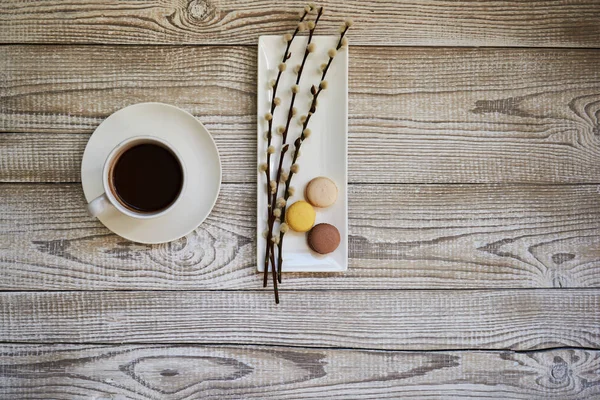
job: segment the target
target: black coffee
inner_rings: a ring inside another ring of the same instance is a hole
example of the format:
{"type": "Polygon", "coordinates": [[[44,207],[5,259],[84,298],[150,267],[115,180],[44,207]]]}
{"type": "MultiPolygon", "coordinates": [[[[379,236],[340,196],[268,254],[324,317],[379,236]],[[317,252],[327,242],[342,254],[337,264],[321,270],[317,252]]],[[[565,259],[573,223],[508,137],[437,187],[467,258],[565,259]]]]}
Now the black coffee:
{"type": "Polygon", "coordinates": [[[121,154],[117,160],[112,170],[112,185],[117,196],[124,206],[135,211],[144,212],[156,212],[164,209],[171,205],[177,198],[182,188],[183,182],[183,170],[178,160],[173,153],[165,148],[155,144],[141,144],[130,148],[121,154]]]}

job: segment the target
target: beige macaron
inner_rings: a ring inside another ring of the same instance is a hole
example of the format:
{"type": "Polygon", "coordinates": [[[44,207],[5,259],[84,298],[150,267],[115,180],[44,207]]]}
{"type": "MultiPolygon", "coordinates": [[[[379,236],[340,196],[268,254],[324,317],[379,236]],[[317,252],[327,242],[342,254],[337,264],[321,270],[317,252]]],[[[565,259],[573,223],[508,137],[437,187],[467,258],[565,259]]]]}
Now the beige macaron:
{"type": "Polygon", "coordinates": [[[335,183],[331,179],[324,177],[318,177],[311,180],[308,184],[305,190],[305,197],[308,202],[314,206],[322,208],[331,206],[336,201],[338,193],[338,189],[335,183]]]}

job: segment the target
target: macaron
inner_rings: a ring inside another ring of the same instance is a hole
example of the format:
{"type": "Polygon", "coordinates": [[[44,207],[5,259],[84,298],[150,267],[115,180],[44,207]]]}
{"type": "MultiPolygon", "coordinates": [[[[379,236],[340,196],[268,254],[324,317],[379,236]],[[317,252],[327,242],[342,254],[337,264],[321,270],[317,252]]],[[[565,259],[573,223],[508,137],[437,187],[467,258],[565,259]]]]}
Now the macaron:
{"type": "Polygon", "coordinates": [[[313,206],[323,208],[328,207],[335,203],[338,193],[338,189],[335,183],[331,179],[324,177],[318,177],[311,180],[308,184],[305,190],[305,197],[313,206]]]}
{"type": "Polygon", "coordinates": [[[314,226],[307,235],[308,244],[311,249],[320,254],[327,254],[336,250],[340,243],[341,238],[338,230],[335,226],[325,223],[321,223],[314,226]]]}
{"type": "Polygon", "coordinates": [[[307,232],[313,227],[316,217],[316,213],[313,207],[305,201],[297,201],[288,208],[286,214],[286,222],[291,229],[298,232],[307,232]]]}

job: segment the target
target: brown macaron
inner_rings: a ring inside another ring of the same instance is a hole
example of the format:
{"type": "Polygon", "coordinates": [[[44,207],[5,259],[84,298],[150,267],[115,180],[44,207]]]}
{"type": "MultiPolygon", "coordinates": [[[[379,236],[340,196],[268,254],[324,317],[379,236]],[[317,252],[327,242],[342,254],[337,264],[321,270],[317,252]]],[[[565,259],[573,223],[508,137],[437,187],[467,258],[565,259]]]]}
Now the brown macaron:
{"type": "Polygon", "coordinates": [[[332,252],[337,249],[341,240],[339,230],[334,226],[326,223],[322,223],[314,226],[309,232],[307,236],[308,245],[311,249],[320,254],[327,254],[332,252]]]}

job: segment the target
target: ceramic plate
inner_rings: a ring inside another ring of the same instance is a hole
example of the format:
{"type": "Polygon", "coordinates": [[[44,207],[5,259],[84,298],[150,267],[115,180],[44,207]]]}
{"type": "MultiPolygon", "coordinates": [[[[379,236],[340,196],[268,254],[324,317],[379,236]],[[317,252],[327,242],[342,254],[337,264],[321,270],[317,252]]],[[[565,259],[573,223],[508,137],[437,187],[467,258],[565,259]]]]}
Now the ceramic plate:
{"type": "MultiPolygon", "coordinates": [[[[343,271],[347,270],[348,250],[347,184],[347,160],[348,50],[342,50],[334,59],[327,76],[328,88],[319,95],[317,110],[309,124],[312,134],[302,145],[299,161],[300,171],[293,178],[292,185],[295,189],[295,195],[289,199],[288,205],[299,200],[304,200],[304,190],[307,183],[315,177],[324,176],[333,180],[339,189],[336,204],[324,209],[317,208],[316,223],[329,223],[338,228],[341,236],[341,243],[335,251],[327,255],[320,255],[310,250],[306,242],[306,234],[290,231],[285,235],[283,271],[343,271]]],[[[277,77],[277,68],[285,50],[285,44],[281,36],[260,36],[258,50],[258,100],[257,104],[258,120],[258,163],[266,162],[266,140],[263,136],[269,127],[263,117],[270,109],[271,91],[267,82],[277,77]]],[[[336,46],[339,36],[314,36],[313,41],[318,49],[309,55],[300,84],[300,91],[295,102],[299,115],[306,115],[312,98],[309,91],[312,84],[318,85],[321,76],[319,66],[328,60],[327,50],[336,46]]],[[[277,95],[282,101],[282,105],[276,108],[273,127],[285,124],[291,98],[291,87],[295,80],[293,66],[300,64],[306,47],[307,37],[296,37],[293,43],[287,70],[283,73],[277,95]]],[[[257,203],[258,270],[262,272],[264,265],[265,240],[262,233],[267,229],[266,177],[264,173],[259,173],[258,180],[257,203]]],[[[302,127],[293,119],[287,142],[292,144],[299,135],[302,127]]],[[[275,170],[282,136],[274,135],[273,143],[277,150],[276,157],[271,157],[271,169],[275,170]]],[[[289,169],[290,157],[283,164],[289,169]]]]}
{"type": "Polygon", "coordinates": [[[213,139],[204,126],[189,113],[174,106],[158,103],[140,103],[117,111],[100,124],[91,137],[87,145],[83,156],[81,175],[85,198],[89,202],[103,193],[102,178],[102,170],[104,162],[112,149],[127,138],[140,135],[150,135],[164,139],[176,149],[183,159],[189,178],[179,201],[168,213],[157,218],[144,220],[129,217],[112,208],[101,215],[99,219],[108,229],[125,238],[136,242],[152,244],[172,241],[188,234],[200,225],[209,214],[215,203],[220,189],[221,177],[221,166],[218,151],[213,139]]]}

